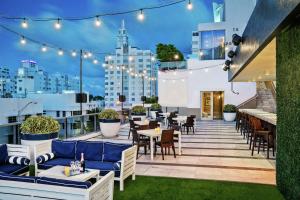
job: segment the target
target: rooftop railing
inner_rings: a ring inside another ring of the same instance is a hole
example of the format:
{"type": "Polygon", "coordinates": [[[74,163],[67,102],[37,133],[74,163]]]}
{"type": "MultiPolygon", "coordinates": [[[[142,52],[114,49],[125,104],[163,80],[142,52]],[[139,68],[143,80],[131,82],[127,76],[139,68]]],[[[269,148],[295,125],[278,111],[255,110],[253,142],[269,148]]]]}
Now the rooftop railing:
{"type": "MultiPolygon", "coordinates": [[[[92,114],[78,115],[66,117],[63,117],[55,118],[60,124],[61,128],[59,132],[59,138],[62,139],[67,139],[86,135],[100,130],[98,115],[98,113],[94,113],[92,114]]],[[[16,123],[1,124],[0,127],[0,144],[20,144],[20,137],[21,135],[20,126],[22,122],[14,122],[16,123]]]]}
{"type": "Polygon", "coordinates": [[[186,69],[187,69],[187,65],[186,61],[175,61],[171,62],[160,62],[159,69],[159,70],[164,71],[171,70],[186,69]]]}

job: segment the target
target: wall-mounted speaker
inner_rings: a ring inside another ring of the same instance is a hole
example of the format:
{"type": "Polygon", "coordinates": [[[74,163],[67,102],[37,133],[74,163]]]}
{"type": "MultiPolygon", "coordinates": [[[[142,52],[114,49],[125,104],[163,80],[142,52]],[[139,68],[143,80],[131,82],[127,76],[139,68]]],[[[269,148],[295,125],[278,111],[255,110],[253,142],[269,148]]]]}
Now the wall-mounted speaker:
{"type": "Polygon", "coordinates": [[[146,101],[146,96],[141,96],[141,101],[144,101],[142,102],[146,101]]]}
{"type": "Polygon", "coordinates": [[[126,96],[124,95],[119,95],[119,101],[121,102],[125,102],[126,100],[126,96]]]}
{"type": "Polygon", "coordinates": [[[87,94],[85,93],[76,93],[76,103],[87,103],[87,94]]]}

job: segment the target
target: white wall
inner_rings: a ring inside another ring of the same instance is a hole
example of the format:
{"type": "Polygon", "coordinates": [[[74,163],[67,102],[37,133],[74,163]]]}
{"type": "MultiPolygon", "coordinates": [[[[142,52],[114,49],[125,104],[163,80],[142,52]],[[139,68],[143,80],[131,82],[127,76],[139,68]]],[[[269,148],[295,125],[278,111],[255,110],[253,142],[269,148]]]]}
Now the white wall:
{"type": "MultiPolygon", "coordinates": [[[[8,117],[11,116],[16,116],[18,115],[18,111],[22,109],[24,106],[30,102],[35,102],[35,100],[26,98],[27,99],[13,98],[0,98],[0,106],[1,110],[0,115],[0,124],[4,124],[8,123],[8,117]]],[[[36,104],[33,104],[33,103],[29,105],[22,111],[21,116],[28,115],[33,115],[39,113],[43,113],[43,107],[41,103],[40,102],[36,102],[36,104]]]]}
{"type": "Polygon", "coordinates": [[[213,68],[197,70],[192,70],[192,74],[189,70],[176,71],[175,75],[173,71],[171,72],[160,72],[158,76],[158,86],[159,102],[162,106],[196,108],[200,108],[201,103],[200,99],[201,95],[200,96],[201,91],[224,91],[224,104],[231,104],[238,105],[242,103],[252,97],[256,95],[256,83],[234,83],[234,91],[239,92],[239,96],[231,92],[231,83],[228,82],[228,78],[227,73],[223,71],[222,67],[223,61],[201,61],[197,59],[188,59],[187,65],[189,69],[198,69],[207,66],[217,65],[220,64],[219,66],[213,68]]]}

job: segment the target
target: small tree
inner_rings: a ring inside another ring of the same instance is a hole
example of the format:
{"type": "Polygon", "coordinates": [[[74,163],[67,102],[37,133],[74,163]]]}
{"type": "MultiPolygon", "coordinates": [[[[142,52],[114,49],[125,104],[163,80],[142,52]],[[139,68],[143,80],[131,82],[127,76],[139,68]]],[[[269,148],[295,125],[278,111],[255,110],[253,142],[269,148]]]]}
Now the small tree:
{"type": "Polygon", "coordinates": [[[156,45],[156,52],[158,60],[162,62],[182,61],[184,60],[184,56],[183,55],[174,45],[170,44],[164,44],[160,43],[156,45]],[[175,55],[178,55],[178,58],[175,57],[175,55]]]}

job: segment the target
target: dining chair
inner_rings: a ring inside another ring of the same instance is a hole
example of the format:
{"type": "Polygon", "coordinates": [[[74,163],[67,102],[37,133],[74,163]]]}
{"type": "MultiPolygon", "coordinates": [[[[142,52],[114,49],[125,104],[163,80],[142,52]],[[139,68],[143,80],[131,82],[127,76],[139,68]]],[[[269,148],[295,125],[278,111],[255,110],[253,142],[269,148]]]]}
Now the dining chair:
{"type": "Polygon", "coordinates": [[[158,127],[159,127],[158,121],[154,120],[150,120],[152,121],[149,121],[149,129],[154,129],[158,127]]]}
{"type": "Polygon", "coordinates": [[[141,121],[141,118],[139,117],[133,117],[132,120],[135,121],[141,121]]]}
{"type": "Polygon", "coordinates": [[[189,116],[188,118],[187,116],[187,119],[186,124],[185,122],[182,126],[184,130],[186,127],[187,135],[189,133],[190,127],[193,131],[193,133],[195,133],[194,128],[194,118],[189,116]]]}
{"type": "Polygon", "coordinates": [[[147,146],[150,146],[150,141],[149,139],[138,134],[136,129],[133,129],[132,132],[133,139],[132,141],[132,145],[137,145],[137,153],[136,157],[138,158],[139,151],[140,147],[144,147],[144,153],[146,156],[147,152],[147,146]]]}
{"type": "Polygon", "coordinates": [[[137,129],[140,127],[133,122],[135,121],[130,119],[129,121],[130,125],[128,136],[128,140],[130,137],[130,135],[133,129],[137,129]]]}
{"type": "Polygon", "coordinates": [[[157,147],[158,145],[161,149],[162,158],[164,161],[164,154],[166,154],[166,149],[172,148],[174,156],[175,159],[176,157],[174,142],[174,131],[173,129],[169,129],[167,130],[162,130],[161,140],[156,142],[155,143],[155,149],[154,154],[155,156],[157,151],[157,147]],[[165,149],[165,150],[162,149],[166,148],[165,149]]]}

